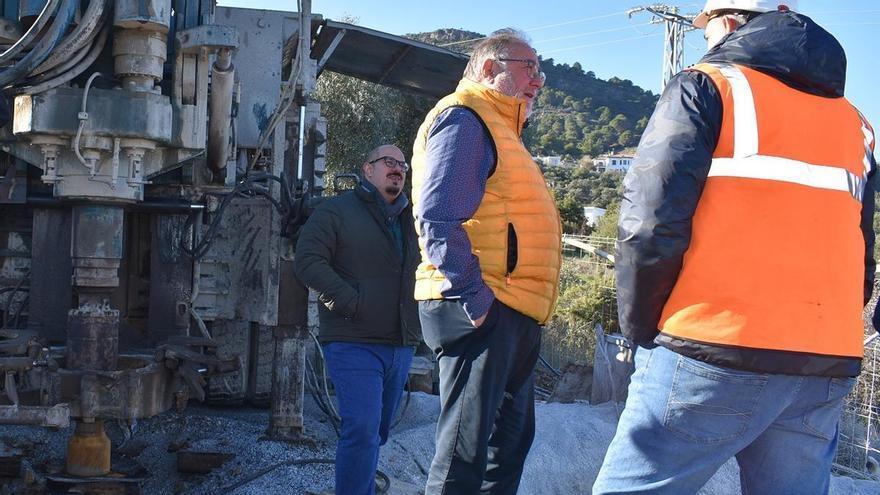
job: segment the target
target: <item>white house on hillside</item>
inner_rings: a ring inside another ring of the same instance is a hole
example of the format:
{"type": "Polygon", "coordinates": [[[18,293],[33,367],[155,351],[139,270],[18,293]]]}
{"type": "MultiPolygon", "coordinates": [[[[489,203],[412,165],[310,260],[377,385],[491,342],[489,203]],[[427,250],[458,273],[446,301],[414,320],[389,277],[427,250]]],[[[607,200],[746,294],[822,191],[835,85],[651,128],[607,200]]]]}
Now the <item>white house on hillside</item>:
{"type": "Polygon", "coordinates": [[[627,171],[633,162],[634,156],[630,155],[623,155],[611,154],[609,155],[601,155],[597,158],[593,160],[593,164],[597,171],[603,172],[606,171],[627,171]]]}
{"type": "Polygon", "coordinates": [[[562,165],[562,161],[561,156],[536,156],[532,158],[538,163],[540,163],[546,167],[554,167],[562,165]]]}
{"type": "Polygon", "coordinates": [[[583,208],[583,212],[585,219],[586,223],[591,227],[596,227],[598,221],[601,217],[605,215],[606,209],[601,208],[597,207],[593,207],[589,206],[583,208]]]}

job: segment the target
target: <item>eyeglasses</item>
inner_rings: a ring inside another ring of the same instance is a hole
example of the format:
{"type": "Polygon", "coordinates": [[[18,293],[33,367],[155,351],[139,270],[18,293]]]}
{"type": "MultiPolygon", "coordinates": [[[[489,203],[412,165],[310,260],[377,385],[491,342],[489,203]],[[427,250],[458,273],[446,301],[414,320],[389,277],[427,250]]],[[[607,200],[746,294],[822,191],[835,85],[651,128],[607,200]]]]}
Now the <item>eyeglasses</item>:
{"type": "Polygon", "coordinates": [[[409,170],[409,164],[404,161],[400,161],[392,157],[388,156],[384,156],[368,162],[370,164],[375,164],[376,162],[383,161],[385,166],[389,168],[399,168],[401,171],[406,172],[409,170]]]}
{"type": "Polygon", "coordinates": [[[529,77],[536,80],[540,80],[542,84],[546,81],[546,75],[540,70],[540,66],[538,62],[534,60],[530,59],[500,58],[502,59],[495,59],[500,62],[519,62],[524,64],[529,71],[529,77]]]}

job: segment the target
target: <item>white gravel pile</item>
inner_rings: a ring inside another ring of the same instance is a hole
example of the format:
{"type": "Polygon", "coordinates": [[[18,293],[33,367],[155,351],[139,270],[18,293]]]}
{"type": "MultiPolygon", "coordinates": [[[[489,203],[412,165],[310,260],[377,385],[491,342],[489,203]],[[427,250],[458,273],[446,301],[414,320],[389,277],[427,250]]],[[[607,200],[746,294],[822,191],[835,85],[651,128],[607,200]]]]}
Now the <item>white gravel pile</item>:
{"type": "MultiPolygon", "coordinates": [[[[248,495],[317,493],[332,488],[333,469],[331,465],[313,464],[282,466],[259,475],[261,471],[286,461],[333,457],[336,438],[330,425],[324,421],[311,399],[306,399],[306,430],[317,441],[314,447],[260,440],[268,424],[268,410],[247,407],[225,408],[191,407],[181,415],[170,413],[138,423],[132,438],[119,447],[123,438],[120,429],[114,425],[107,425],[117,458],[132,459],[145,468],[147,480],[141,487],[144,494],[196,494],[248,495]],[[181,475],[176,470],[176,455],[168,449],[178,447],[198,451],[231,453],[236,456],[208,475],[181,475]]],[[[613,405],[561,404],[537,403],[537,435],[526,466],[520,491],[521,495],[588,494],[616,425],[616,412],[613,405]]],[[[393,478],[423,487],[432,455],[435,423],[440,408],[437,396],[414,393],[402,420],[381,453],[379,468],[393,478]]],[[[43,428],[0,426],[0,438],[8,444],[32,445],[30,457],[38,467],[62,466],[66,442],[73,428],[53,434],[43,428]]],[[[736,463],[728,462],[699,493],[706,495],[740,494],[736,463]]],[[[880,483],[833,477],[831,494],[859,495],[880,494],[880,483]]]]}
{"type": "MultiPolygon", "coordinates": [[[[615,432],[617,413],[612,403],[595,406],[580,404],[537,403],[536,408],[536,436],[526,464],[519,493],[523,495],[554,495],[589,494],[607,448],[615,432]]],[[[434,423],[429,420],[424,426],[397,433],[391,438],[380,456],[380,468],[390,475],[411,483],[423,485],[427,476],[422,471],[429,466],[433,452],[434,423]]],[[[738,466],[732,460],[723,466],[699,493],[703,495],[740,495],[738,466]]],[[[835,476],[832,480],[831,495],[880,495],[880,483],[835,476]]],[[[434,419],[439,409],[437,397],[423,396],[416,404],[434,411],[434,419]]]]}

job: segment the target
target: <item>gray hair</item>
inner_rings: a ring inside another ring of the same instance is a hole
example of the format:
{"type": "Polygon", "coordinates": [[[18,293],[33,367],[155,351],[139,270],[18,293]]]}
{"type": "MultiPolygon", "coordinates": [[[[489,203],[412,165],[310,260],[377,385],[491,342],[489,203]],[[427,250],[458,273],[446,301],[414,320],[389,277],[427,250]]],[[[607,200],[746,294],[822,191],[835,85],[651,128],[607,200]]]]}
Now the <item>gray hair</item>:
{"type": "Polygon", "coordinates": [[[478,81],[482,80],[482,68],[486,60],[491,59],[495,59],[507,57],[509,48],[513,45],[521,45],[530,46],[530,41],[526,34],[519,30],[512,28],[505,28],[496,31],[480,41],[476,44],[472,53],[470,59],[464,72],[464,77],[474,81],[478,81]]]}

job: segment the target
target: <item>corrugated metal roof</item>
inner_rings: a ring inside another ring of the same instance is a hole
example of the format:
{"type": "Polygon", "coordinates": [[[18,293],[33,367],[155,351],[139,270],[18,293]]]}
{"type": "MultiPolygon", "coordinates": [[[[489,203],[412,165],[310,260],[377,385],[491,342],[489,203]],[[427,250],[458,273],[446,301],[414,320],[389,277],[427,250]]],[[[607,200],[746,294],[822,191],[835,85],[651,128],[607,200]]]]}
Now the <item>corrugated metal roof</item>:
{"type": "Polygon", "coordinates": [[[380,84],[430,97],[439,98],[451,93],[455,88],[469,59],[467,55],[425,43],[359,26],[328,20],[323,22],[312,46],[312,58],[318,61],[319,71],[328,70],[380,84]]]}

